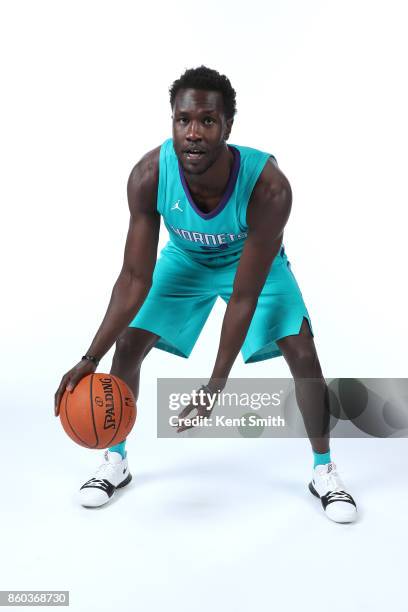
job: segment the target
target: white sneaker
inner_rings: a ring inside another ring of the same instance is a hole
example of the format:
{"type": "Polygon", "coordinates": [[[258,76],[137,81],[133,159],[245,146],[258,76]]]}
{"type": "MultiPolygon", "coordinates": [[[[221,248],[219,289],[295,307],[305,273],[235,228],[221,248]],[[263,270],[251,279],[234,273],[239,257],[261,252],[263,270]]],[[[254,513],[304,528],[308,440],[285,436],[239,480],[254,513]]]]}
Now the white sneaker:
{"type": "Polygon", "coordinates": [[[129,471],[127,456],[123,459],[120,453],[108,451],[107,449],[104,454],[105,461],[96,471],[94,476],[83,484],[79,491],[79,500],[82,505],[88,507],[98,507],[108,502],[113,495],[116,489],[126,486],[131,481],[132,477],[129,471]]]}
{"type": "Polygon", "coordinates": [[[350,494],[345,491],[345,487],[336,470],[336,464],[330,463],[316,466],[313,471],[313,476],[312,480],[309,484],[309,489],[313,495],[320,498],[325,514],[333,521],[342,523],[353,522],[357,516],[357,509],[355,501],[350,494]]]}

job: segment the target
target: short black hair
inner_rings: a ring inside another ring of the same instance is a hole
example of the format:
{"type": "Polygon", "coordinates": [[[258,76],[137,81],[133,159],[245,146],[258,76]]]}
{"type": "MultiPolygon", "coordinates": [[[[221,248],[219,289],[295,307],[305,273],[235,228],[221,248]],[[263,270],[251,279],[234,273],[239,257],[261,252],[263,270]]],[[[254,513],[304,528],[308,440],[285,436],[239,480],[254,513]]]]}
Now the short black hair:
{"type": "Polygon", "coordinates": [[[217,91],[221,93],[223,98],[225,117],[229,119],[233,118],[237,111],[236,106],[236,92],[232,87],[230,81],[226,76],[221,74],[217,71],[202,65],[196,68],[187,69],[178,79],[174,81],[169,90],[171,107],[173,108],[176,95],[180,89],[192,88],[193,89],[200,89],[210,91],[217,91]]]}

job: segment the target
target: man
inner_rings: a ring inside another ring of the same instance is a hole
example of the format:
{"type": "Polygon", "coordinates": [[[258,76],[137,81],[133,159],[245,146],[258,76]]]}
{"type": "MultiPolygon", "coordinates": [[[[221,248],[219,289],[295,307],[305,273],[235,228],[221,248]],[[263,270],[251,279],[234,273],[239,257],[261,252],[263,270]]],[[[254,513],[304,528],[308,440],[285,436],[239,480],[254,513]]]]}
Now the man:
{"type": "MultiPolygon", "coordinates": [[[[235,92],[227,78],[214,70],[202,66],[185,72],[170,88],[173,128],[173,137],[144,156],[132,170],[127,184],[130,219],[122,269],[115,284],[105,317],[87,353],[77,365],[64,375],[55,396],[55,414],[59,414],[59,404],[65,388],[72,390],[81,378],[95,370],[99,361],[116,341],[111,373],[123,379],[138,397],[140,366],[152,346],[188,358],[218,295],[227,302],[217,358],[208,384],[203,387],[209,398],[223,389],[239,350],[247,363],[284,355],[294,379],[297,399],[314,454],[313,478],[308,488],[321,500],[326,516],[338,522],[350,522],[356,519],[356,504],[345,488],[330,457],[328,426],[329,422],[328,392],[315,349],[310,318],[283,246],[283,232],[291,210],[291,188],[273,155],[252,148],[227,144],[236,111],[235,92]],[[171,238],[156,261],[161,214],[171,238]]],[[[105,462],[80,489],[80,501],[85,506],[99,506],[109,501],[115,489],[130,482],[124,441],[105,452],[105,462]]],[[[186,428],[184,420],[192,409],[191,404],[180,415],[180,431],[186,428]]],[[[197,414],[204,415],[208,404],[204,401],[197,414]]]]}

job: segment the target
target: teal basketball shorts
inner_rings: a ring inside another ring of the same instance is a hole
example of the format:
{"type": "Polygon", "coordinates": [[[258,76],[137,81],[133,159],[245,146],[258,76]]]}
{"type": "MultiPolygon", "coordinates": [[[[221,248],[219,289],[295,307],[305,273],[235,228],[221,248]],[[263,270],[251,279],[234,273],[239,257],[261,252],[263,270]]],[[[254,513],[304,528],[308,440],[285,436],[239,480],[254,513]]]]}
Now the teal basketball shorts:
{"type": "MultiPolygon", "coordinates": [[[[152,286],[141,308],[129,326],[147,330],[160,336],[154,347],[188,359],[218,296],[227,303],[231,296],[235,274],[239,263],[239,255],[207,256],[205,265],[169,241],[161,251],[154,270],[152,286]]],[[[304,317],[308,320],[311,332],[313,334],[311,322],[300,290],[283,247],[275,258],[262,291],[259,296],[257,306],[241,350],[244,362],[248,363],[264,360],[282,355],[276,341],[289,335],[295,335],[299,333],[304,317]]]]}

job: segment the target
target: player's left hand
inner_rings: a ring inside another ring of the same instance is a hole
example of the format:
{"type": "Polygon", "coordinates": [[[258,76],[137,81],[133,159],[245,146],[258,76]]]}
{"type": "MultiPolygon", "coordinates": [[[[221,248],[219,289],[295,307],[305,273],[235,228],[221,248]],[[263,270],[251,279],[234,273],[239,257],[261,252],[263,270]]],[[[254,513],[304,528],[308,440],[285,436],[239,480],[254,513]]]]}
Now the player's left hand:
{"type": "Polygon", "coordinates": [[[215,392],[210,392],[207,386],[202,386],[199,390],[195,392],[195,398],[179,413],[178,417],[177,434],[194,427],[197,423],[191,424],[191,419],[198,420],[198,424],[202,419],[210,417],[215,405],[218,394],[215,392]],[[190,414],[195,410],[196,410],[196,414],[190,414]]]}

